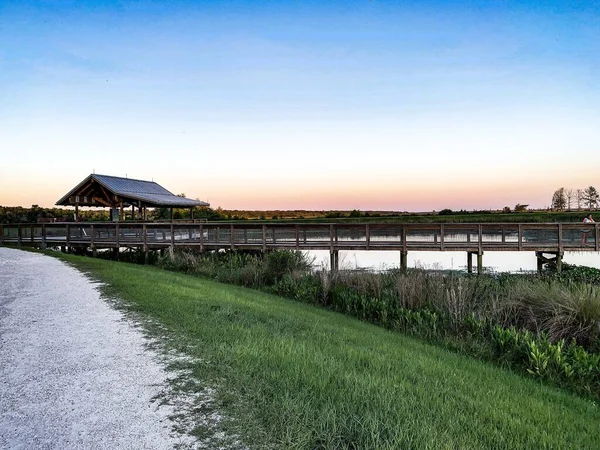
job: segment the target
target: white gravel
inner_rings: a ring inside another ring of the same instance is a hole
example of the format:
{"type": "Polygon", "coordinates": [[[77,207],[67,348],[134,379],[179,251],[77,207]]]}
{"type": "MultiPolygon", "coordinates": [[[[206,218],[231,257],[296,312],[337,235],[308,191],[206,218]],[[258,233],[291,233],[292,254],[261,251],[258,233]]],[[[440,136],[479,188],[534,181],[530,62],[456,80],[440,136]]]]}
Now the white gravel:
{"type": "Polygon", "coordinates": [[[172,431],[172,423],[169,419],[174,409],[153,399],[166,388],[167,375],[156,354],[146,347],[147,341],[139,330],[103,300],[93,283],[82,274],[64,263],[51,257],[0,247],[0,449],[170,449],[180,445],[187,447],[188,438],[172,431]]]}

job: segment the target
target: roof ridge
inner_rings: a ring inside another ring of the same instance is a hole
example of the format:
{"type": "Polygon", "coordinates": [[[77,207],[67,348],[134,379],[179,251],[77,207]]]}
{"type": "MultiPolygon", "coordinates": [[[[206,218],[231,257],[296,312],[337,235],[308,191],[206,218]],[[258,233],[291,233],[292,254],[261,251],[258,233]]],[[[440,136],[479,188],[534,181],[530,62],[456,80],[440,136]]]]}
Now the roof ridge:
{"type": "Polygon", "coordinates": [[[133,181],[144,182],[148,183],[159,184],[153,180],[151,181],[125,177],[121,177],[112,175],[96,174],[95,173],[90,175],[93,177],[99,176],[103,177],[133,181]]]}

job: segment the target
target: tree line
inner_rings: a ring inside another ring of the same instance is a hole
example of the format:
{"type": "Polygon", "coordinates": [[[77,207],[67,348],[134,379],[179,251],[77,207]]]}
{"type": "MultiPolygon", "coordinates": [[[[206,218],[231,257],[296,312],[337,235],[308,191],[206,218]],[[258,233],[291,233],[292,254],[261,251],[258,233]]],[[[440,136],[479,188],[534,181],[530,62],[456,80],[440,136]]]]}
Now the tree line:
{"type": "Polygon", "coordinates": [[[600,200],[600,195],[594,186],[590,186],[584,189],[575,189],[562,187],[558,189],[553,193],[551,207],[555,210],[572,210],[574,209],[581,210],[585,208],[589,210],[598,208],[600,200]]]}

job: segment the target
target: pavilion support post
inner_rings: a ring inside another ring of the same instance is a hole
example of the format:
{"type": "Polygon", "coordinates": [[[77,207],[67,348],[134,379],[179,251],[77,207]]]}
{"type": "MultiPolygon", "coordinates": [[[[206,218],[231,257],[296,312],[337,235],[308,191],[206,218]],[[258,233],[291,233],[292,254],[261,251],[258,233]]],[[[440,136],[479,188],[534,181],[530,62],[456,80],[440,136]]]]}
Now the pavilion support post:
{"type": "Polygon", "coordinates": [[[174,217],[174,209],[172,208],[170,208],[170,218],[171,222],[173,221],[174,217]]]}
{"type": "Polygon", "coordinates": [[[480,275],[483,273],[483,252],[481,251],[477,253],[477,274],[480,275]]]}
{"type": "Polygon", "coordinates": [[[75,218],[74,218],[76,222],[79,221],[79,206],[76,202],[75,207],[75,218]]]}
{"type": "Polygon", "coordinates": [[[94,245],[92,245],[92,255],[95,259],[97,256],[97,247],[94,245]]]}
{"type": "Polygon", "coordinates": [[[135,206],[133,203],[131,206],[132,210],[131,208],[131,219],[132,221],[135,220],[135,206]]]}
{"type": "Polygon", "coordinates": [[[556,269],[559,274],[562,270],[562,266],[563,252],[558,252],[556,256],[556,269]]]}
{"type": "Polygon", "coordinates": [[[473,271],[473,257],[472,259],[473,253],[471,252],[467,252],[467,271],[468,273],[472,273],[473,271]]]}
{"type": "Polygon", "coordinates": [[[191,220],[193,223],[194,219],[194,208],[190,208],[190,214],[191,220]]]}
{"type": "Polygon", "coordinates": [[[400,270],[402,274],[406,274],[408,265],[407,263],[408,251],[404,250],[400,250],[400,270]]]}
{"type": "Polygon", "coordinates": [[[119,261],[119,247],[116,247],[112,249],[113,251],[113,258],[115,261],[119,261]]]}

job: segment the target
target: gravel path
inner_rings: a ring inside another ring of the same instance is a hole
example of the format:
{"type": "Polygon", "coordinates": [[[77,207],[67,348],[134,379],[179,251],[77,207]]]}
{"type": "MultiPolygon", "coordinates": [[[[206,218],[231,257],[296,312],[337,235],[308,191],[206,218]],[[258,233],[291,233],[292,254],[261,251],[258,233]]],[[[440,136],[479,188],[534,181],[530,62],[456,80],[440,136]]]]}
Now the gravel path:
{"type": "Polygon", "coordinates": [[[98,290],[84,275],[60,261],[50,257],[0,247],[0,449],[170,449],[187,442],[186,438],[171,431],[172,423],[168,417],[174,411],[168,406],[160,406],[152,399],[165,388],[167,376],[156,355],[145,347],[146,340],[138,330],[100,298],[98,290]]]}

